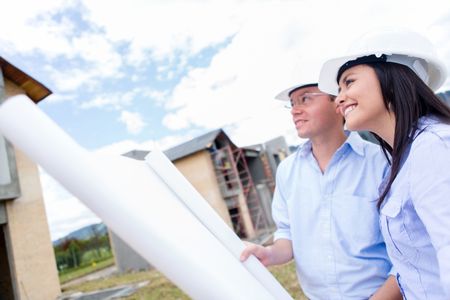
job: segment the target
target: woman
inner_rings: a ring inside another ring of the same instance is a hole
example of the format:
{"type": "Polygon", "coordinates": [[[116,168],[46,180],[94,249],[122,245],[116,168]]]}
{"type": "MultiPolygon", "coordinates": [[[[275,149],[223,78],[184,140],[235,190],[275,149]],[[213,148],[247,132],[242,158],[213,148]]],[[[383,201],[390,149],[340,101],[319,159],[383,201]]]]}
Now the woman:
{"type": "Polygon", "coordinates": [[[401,30],[390,30],[371,33],[360,39],[354,44],[351,55],[330,60],[323,65],[319,81],[319,88],[323,91],[337,96],[336,100],[337,106],[346,119],[347,128],[351,130],[368,130],[375,134],[384,152],[391,162],[390,172],[380,187],[380,197],[377,204],[380,209],[380,224],[389,255],[396,271],[398,283],[405,299],[450,299],[450,108],[435,96],[432,89],[438,89],[446,79],[444,64],[439,61],[430,42],[418,34],[401,30]]]}

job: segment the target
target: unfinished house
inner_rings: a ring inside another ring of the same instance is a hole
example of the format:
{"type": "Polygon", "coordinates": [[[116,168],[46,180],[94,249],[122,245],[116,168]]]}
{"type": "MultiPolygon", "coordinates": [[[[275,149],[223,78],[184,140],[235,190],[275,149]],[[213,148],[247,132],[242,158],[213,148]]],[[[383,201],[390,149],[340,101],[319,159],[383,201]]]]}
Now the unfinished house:
{"type": "MultiPolygon", "coordinates": [[[[260,199],[262,213],[264,214],[264,218],[267,220],[269,228],[274,229],[275,225],[272,219],[271,208],[272,198],[275,187],[275,177],[278,164],[289,154],[289,148],[284,138],[283,137],[279,137],[261,144],[255,145],[242,148],[245,154],[245,158],[257,192],[260,199]]],[[[264,236],[259,235],[260,240],[264,238],[264,236]]]]}
{"type": "MultiPolygon", "coordinates": [[[[289,152],[284,138],[275,139],[264,144],[241,148],[236,146],[222,130],[218,129],[193,139],[187,142],[167,150],[165,153],[178,169],[233,230],[240,238],[260,242],[269,237],[275,228],[271,215],[271,203],[275,182],[275,173],[277,165],[289,152]]],[[[116,259],[116,263],[120,271],[136,270],[136,262],[140,260],[139,267],[144,268],[149,265],[133,251],[124,247],[123,242],[112,232],[111,239],[116,259]]],[[[123,155],[143,161],[149,151],[134,150],[123,155]]]]}
{"type": "MultiPolygon", "coordinates": [[[[37,165],[0,135],[0,299],[32,299],[41,300],[55,299],[60,293],[59,281],[56,266],[46,215],[37,165]]],[[[8,62],[0,56],[0,103],[17,94],[25,94],[36,103],[51,94],[50,90],[8,62]]],[[[25,119],[23,125],[27,127],[25,119]]]]}
{"type": "Polygon", "coordinates": [[[450,106],[450,91],[446,91],[444,92],[438,93],[437,96],[444,102],[449,106],[450,106]]]}

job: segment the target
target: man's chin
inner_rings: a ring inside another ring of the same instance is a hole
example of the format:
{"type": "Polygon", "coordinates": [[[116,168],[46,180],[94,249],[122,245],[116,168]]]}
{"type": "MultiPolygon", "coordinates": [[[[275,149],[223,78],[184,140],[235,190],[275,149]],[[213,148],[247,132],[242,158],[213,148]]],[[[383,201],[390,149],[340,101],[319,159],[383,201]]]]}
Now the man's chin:
{"type": "Polygon", "coordinates": [[[304,139],[308,139],[310,138],[309,134],[302,132],[297,132],[298,137],[304,139]]]}

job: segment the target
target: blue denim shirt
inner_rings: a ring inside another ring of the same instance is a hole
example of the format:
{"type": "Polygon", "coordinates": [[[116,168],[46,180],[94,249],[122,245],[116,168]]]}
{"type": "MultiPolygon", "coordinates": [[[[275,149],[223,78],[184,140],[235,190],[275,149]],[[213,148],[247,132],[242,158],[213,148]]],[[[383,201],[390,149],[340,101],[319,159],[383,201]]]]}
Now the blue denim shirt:
{"type": "Polygon", "coordinates": [[[391,188],[390,192],[383,203],[380,221],[383,235],[385,239],[389,255],[395,268],[398,273],[397,278],[403,294],[406,299],[431,299],[435,300],[450,299],[450,151],[450,125],[445,125],[432,118],[426,117],[420,119],[419,131],[424,130],[414,139],[408,155],[391,188]]]}
{"type": "Polygon", "coordinates": [[[383,177],[387,163],[378,146],[362,140],[357,133],[351,133],[344,144],[337,150],[323,175],[311,150],[311,144],[307,142],[293,154],[281,162],[277,171],[276,186],[273,203],[273,216],[277,226],[275,239],[288,239],[292,241],[297,273],[302,288],[308,299],[368,299],[386,280],[391,267],[379,226],[379,215],[376,205],[378,197],[378,187],[383,177]]]}

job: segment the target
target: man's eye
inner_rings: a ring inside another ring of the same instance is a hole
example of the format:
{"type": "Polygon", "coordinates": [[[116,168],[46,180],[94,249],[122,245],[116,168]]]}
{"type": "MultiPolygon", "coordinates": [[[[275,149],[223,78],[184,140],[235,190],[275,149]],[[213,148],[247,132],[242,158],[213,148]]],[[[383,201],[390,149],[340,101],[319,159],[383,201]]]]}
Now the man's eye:
{"type": "Polygon", "coordinates": [[[312,99],[312,95],[304,95],[302,99],[303,103],[306,103],[311,101],[312,99]]]}

